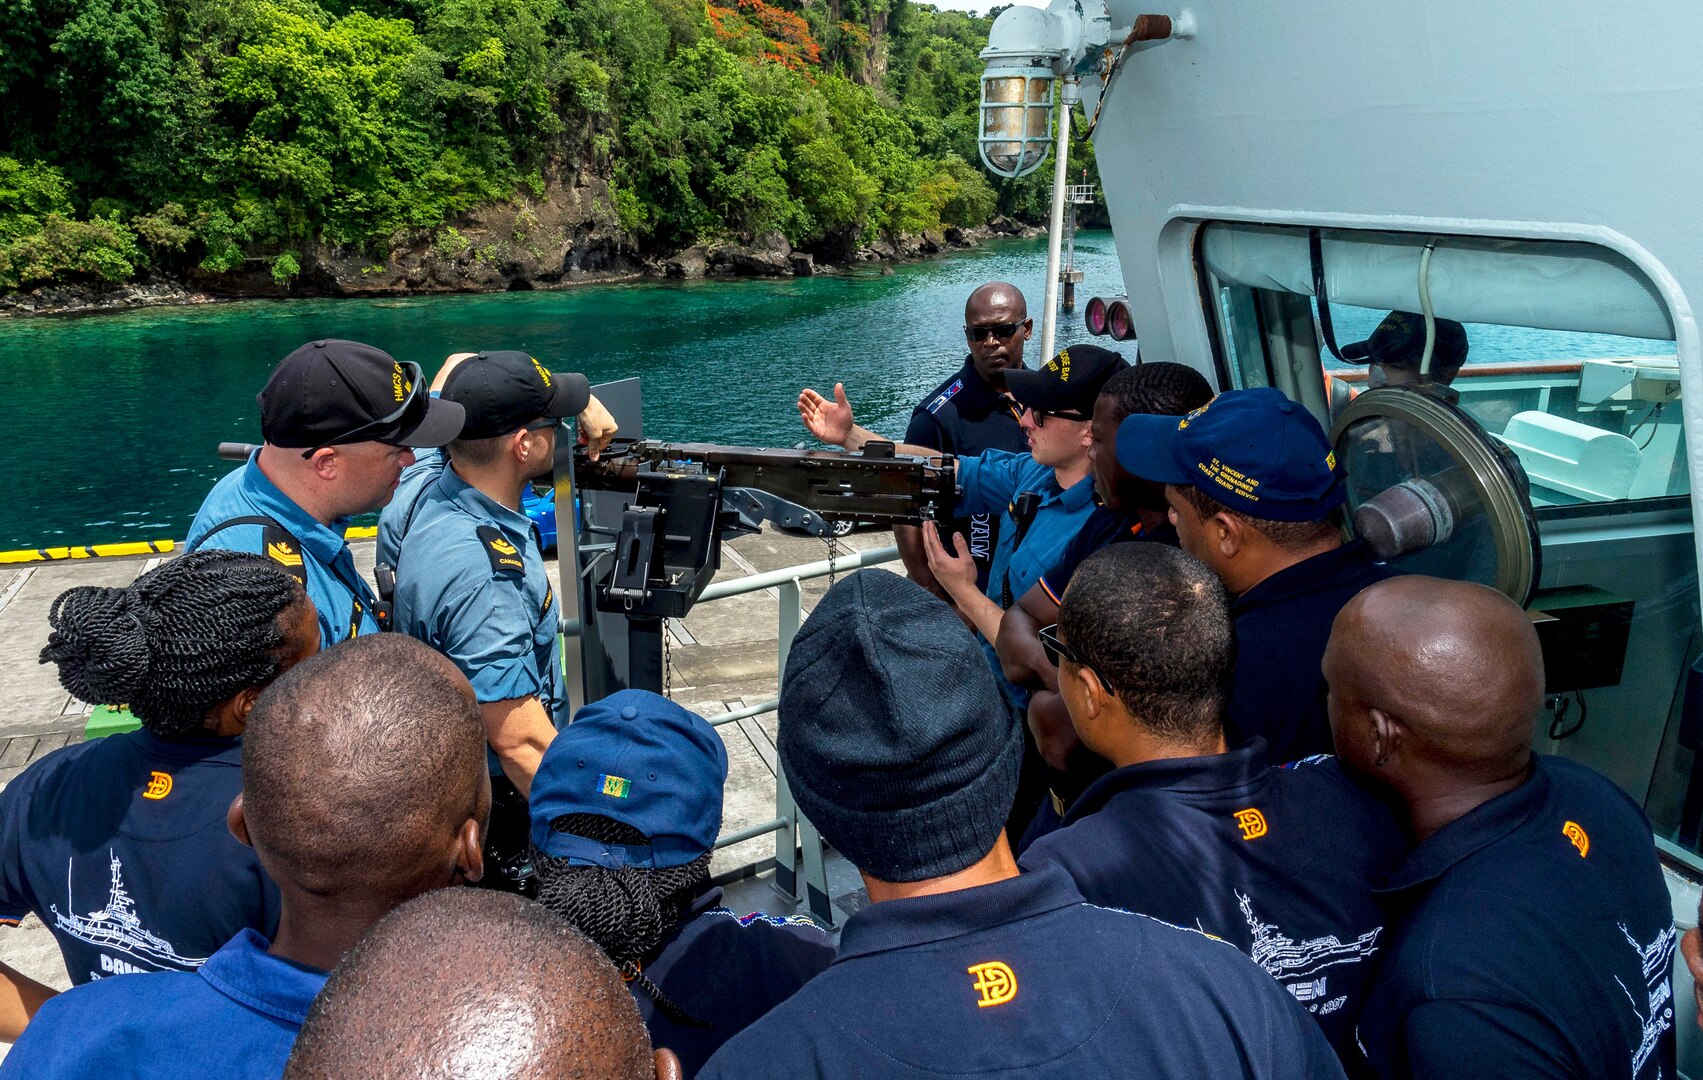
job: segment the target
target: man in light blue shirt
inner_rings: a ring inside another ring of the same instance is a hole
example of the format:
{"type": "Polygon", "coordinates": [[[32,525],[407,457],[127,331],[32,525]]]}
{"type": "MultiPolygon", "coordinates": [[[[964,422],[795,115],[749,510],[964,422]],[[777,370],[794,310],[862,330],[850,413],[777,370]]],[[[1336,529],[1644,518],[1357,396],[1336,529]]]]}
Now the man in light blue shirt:
{"type": "Polygon", "coordinates": [[[550,372],[524,351],[482,353],[456,368],[445,383],[442,400],[463,406],[466,426],[449,448],[451,462],[419,497],[401,543],[396,567],[395,626],[447,655],[472,682],[498,770],[524,797],[546,747],[569,713],[561,669],[558,605],[531,522],[520,509],[525,484],[552,470],[557,426],[590,406],[590,386],[582,374],[550,372]]]}
{"type": "Polygon", "coordinates": [[[207,496],[189,530],[186,549],[217,548],[267,555],[299,579],[317,608],[323,646],[385,628],[372,588],[358,573],[344,536],[349,517],[379,509],[392,498],[403,469],[414,462],[411,446],[442,446],[459,434],[463,417],[460,405],[430,398],[418,364],[398,362],[378,348],[351,341],[328,339],[305,344],[281,361],[258,397],[264,445],[242,467],[221,479],[207,496]]]}

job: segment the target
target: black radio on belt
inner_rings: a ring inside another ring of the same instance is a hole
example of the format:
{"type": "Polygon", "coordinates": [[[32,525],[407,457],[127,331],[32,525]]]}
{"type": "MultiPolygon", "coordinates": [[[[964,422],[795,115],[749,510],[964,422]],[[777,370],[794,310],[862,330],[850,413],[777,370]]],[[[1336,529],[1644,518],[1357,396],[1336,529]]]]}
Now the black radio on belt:
{"type": "MultiPolygon", "coordinates": [[[[1013,534],[1012,547],[1013,553],[1020,545],[1038,513],[1043,497],[1039,491],[1024,491],[1018,494],[1008,509],[1015,526],[1013,534]]],[[[1001,607],[1008,609],[1012,606],[1014,599],[1010,583],[1010,570],[1008,561],[1001,585],[1001,607]]]]}

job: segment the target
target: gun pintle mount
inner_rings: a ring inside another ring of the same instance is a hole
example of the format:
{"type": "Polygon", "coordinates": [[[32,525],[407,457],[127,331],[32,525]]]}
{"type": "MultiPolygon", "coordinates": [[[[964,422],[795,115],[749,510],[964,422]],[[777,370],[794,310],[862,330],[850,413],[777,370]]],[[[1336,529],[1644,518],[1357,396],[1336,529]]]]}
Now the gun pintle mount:
{"type": "Polygon", "coordinates": [[[765,519],[825,536],[832,520],[868,521],[884,524],[919,523],[950,507],[955,494],[955,465],[951,455],[920,457],[895,455],[893,443],[871,442],[859,453],[743,447],[698,443],[616,440],[593,463],[582,446],[574,451],[574,476],[581,490],[630,493],[616,542],[614,563],[607,580],[597,586],[598,608],[641,617],[684,617],[718,568],[722,535],[753,532],[765,519]]]}

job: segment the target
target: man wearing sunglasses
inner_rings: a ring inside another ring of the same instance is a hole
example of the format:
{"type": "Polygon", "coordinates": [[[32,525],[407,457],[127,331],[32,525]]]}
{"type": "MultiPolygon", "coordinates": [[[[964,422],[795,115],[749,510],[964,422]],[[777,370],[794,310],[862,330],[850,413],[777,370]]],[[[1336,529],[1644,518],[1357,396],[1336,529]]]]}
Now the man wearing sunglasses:
{"type": "Polygon", "coordinates": [[[1089,903],[1136,912],[1222,938],[1246,952],[1314,1017],[1353,1077],[1366,1073],[1353,1031],[1374,967],[1387,947],[1383,915],[1372,888],[1405,854],[1407,845],[1394,815],[1329,758],[1312,758],[1283,769],[1268,763],[1263,739],[1227,746],[1224,721],[1235,643],[1229,600],[1212,569],[1173,547],[1138,543],[1111,546],[1081,563],[1064,594],[1057,624],[1041,632],[1076,730],[1085,744],[1116,767],[1092,783],[1069,809],[1060,828],[1034,842],[1019,859],[1026,871],[1063,867],[1089,903]]]}
{"type": "Polygon", "coordinates": [[[495,858],[491,884],[516,884],[530,826],[525,799],[545,750],[570,712],[561,670],[559,610],[533,526],[521,508],[525,485],[552,470],[559,427],[591,406],[590,386],[583,374],[549,371],[524,351],[493,351],[476,355],[454,369],[443,386],[442,399],[465,408],[464,430],[448,448],[450,462],[421,493],[401,540],[396,568],[395,627],[446,654],[471,681],[485,726],[494,791],[489,846],[495,858]]]}
{"type": "MultiPolygon", "coordinates": [[[[965,305],[964,328],[968,354],[959,368],[928,393],[913,410],[903,442],[958,456],[972,456],[991,449],[1023,454],[1029,448],[1019,422],[1020,409],[1007,391],[1006,372],[1023,368],[1024,347],[1034,329],[1022,293],[1012,284],[995,281],[976,288],[965,305]]],[[[997,541],[1000,514],[980,513],[953,519],[947,531],[966,535],[977,568],[979,587],[985,589],[997,541]]],[[[893,532],[909,577],[940,596],[947,596],[930,574],[919,527],[898,525],[893,532]]]]}
{"type": "Polygon", "coordinates": [[[391,500],[403,469],[415,460],[410,447],[437,447],[452,441],[462,429],[463,411],[459,405],[430,398],[418,364],[400,362],[375,347],[347,340],[323,339],[302,346],[281,360],[258,397],[263,445],[243,466],[220,480],[205,499],[189,531],[186,549],[217,548],[267,555],[301,581],[317,609],[323,647],[381,629],[373,590],[358,572],[343,534],[352,516],[377,510],[391,500]]]}

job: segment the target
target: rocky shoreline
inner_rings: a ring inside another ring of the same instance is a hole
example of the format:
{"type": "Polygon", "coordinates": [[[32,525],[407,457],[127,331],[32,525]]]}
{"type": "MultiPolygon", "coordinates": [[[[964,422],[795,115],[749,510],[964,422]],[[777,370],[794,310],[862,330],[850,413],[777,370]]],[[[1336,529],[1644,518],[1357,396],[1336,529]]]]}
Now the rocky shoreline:
{"type": "Polygon", "coordinates": [[[667,257],[641,257],[622,234],[579,220],[541,221],[546,205],[496,208],[461,229],[447,227],[428,238],[395,247],[381,264],[365,253],[323,245],[306,252],[300,274],[283,284],[272,279],[269,260],[252,260],[256,265],[227,274],[153,275],[122,284],[98,282],[46,285],[0,296],[0,319],[38,315],[82,315],[158,306],[202,304],[257,298],[372,297],[558,289],[586,284],[655,279],[677,280],[790,277],[842,272],[853,267],[911,261],[975,247],[992,237],[1034,237],[1045,230],[1002,217],[976,228],[952,228],[873,242],[831,254],[794,250],[782,235],[772,234],[749,243],[699,244],[667,257]]]}

